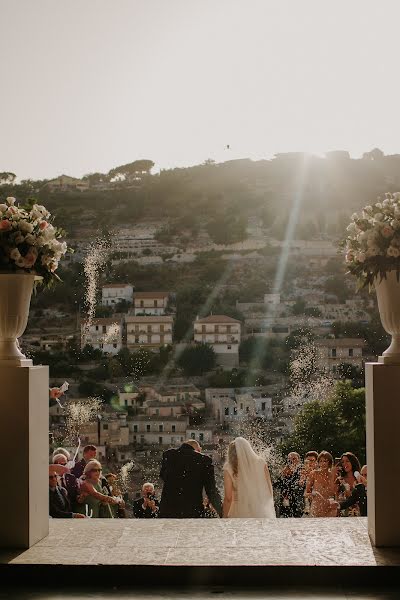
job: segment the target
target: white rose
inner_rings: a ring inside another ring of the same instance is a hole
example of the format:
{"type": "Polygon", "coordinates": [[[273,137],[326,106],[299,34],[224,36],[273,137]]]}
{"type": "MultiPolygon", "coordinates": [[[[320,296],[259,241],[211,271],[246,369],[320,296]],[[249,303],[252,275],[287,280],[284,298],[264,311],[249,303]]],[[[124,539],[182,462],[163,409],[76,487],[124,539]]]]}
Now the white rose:
{"type": "Polygon", "coordinates": [[[400,250],[397,248],[393,248],[392,255],[395,259],[396,258],[400,257],[400,250]]]}
{"type": "Polygon", "coordinates": [[[355,223],[353,222],[349,224],[346,229],[349,233],[355,233],[357,231],[357,227],[355,223]]]}
{"type": "Polygon", "coordinates": [[[375,207],[380,209],[382,208],[382,204],[379,202],[375,204],[375,207]]]}
{"type": "Polygon", "coordinates": [[[9,206],[13,206],[15,203],[16,199],[13,197],[8,197],[7,196],[6,201],[9,206]]]}
{"type": "Polygon", "coordinates": [[[29,221],[21,220],[19,223],[19,229],[24,233],[32,233],[34,229],[34,228],[33,224],[28,222],[29,221]]]}
{"type": "Polygon", "coordinates": [[[10,258],[16,261],[22,256],[17,248],[15,248],[11,250],[10,254],[10,258]]]}
{"type": "Polygon", "coordinates": [[[41,213],[35,209],[32,209],[30,213],[31,218],[34,220],[40,220],[42,217],[41,213]]]}
{"type": "Polygon", "coordinates": [[[357,213],[353,213],[351,217],[352,220],[354,221],[358,219],[359,219],[359,215],[357,213]]]}
{"type": "Polygon", "coordinates": [[[8,208],[6,204],[2,203],[4,204],[0,204],[0,212],[4,213],[5,211],[6,213],[7,208],[8,208]]]}

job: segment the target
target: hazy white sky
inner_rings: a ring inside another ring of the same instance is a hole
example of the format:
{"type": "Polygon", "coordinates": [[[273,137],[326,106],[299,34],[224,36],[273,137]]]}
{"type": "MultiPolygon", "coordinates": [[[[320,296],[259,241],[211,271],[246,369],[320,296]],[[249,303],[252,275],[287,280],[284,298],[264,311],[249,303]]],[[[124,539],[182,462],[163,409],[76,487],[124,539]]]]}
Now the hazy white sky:
{"type": "Polygon", "coordinates": [[[111,167],[140,158],[154,159],[158,168],[198,163],[209,157],[219,161],[240,157],[267,158],[278,152],[300,150],[319,153],[334,149],[348,149],[354,157],[376,146],[388,153],[400,152],[400,95],[399,72],[400,46],[400,0],[129,0],[0,0],[0,53],[2,68],[0,126],[0,170],[12,170],[20,177],[52,177],[62,173],[78,176],[95,171],[108,171],[111,167]]]}

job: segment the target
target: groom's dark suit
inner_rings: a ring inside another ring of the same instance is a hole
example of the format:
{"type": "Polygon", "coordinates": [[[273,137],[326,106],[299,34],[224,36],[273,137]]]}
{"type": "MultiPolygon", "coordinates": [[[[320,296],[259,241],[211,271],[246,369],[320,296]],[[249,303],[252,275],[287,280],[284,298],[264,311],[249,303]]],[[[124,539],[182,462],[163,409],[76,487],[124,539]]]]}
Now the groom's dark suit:
{"type": "Polygon", "coordinates": [[[197,518],[202,517],[204,512],[203,503],[203,487],[211,503],[220,515],[222,511],[221,498],[215,483],[214,469],[211,458],[198,452],[189,444],[184,443],[177,449],[170,449],[164,452],[160,474],[161,478],[164,482],[159,512],[159,518],[197,518]]]}

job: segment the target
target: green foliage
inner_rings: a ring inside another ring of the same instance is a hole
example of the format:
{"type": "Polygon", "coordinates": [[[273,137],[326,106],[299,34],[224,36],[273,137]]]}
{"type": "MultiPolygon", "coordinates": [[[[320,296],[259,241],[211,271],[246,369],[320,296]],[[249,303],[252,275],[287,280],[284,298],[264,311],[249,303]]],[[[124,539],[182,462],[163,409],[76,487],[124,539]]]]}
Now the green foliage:
{"type": "Polygon", "coordinates": [[[84,379],[79,385],[78,389],[80,394],[85,397],[98,397],[102,398],[105,402],[109,402],[113,394],[111,390],[95,381],[91,379],[84,379]]]}
{"type": "Polygon", "coordinates": [[[207,344],[198,344],[186,347],[177,359],[177,363],[183,370],[185,375],[191,376],[192,375],[200,375],[211,370],[215,366],[216,358],[213,348],[207,344]]]}
{"type": "Polygon", "coordinates": [[[249,337],[241,342],[239,349],[239,354],[240,364],[244,363],[254,370],[262,369],[263,370],[281,370],[281,365],[282,361],[288,360],[289,356],[285,344],[278,340],[261,338],[262,337],[249,337]]]}
{"type": "Polygon", "coordinates": [[[235,214],[232,212],[228,214],[225,213],[216,215],[208,221],[206,229],[212,240],[217,244],[231,244],[245,240],[247,237],[246,229],[247,223],[243,216],[235,214]]]}
{"type": "Polygon", "coordinates": [[[332,330],[336,338],[337,337],[341,337],[360,338],[366,341],[368,349],[372,354],[377,356],[382,354],[384,350],[388,347],[390,338],[382,326],[379,316],[375,313],[369,323],[361,322],[347,322],[335,321],[332,325],[332,330]]]}
{"type": "Polygon", "coordinates": [[[305,313],[306,305],[305,301],[303,299],[299,298],[298,297],[295,303],[292,308],[293,315],[301,315],[305,313]]]}
{"type": "Polygon", "coordinates": [[[347,451],[355,452],[361,462],[365,462],[366,453],[365,444],[365,388],[354,389],[349,381],[337,382],[335,390],[331,398],[327,400],[319,400],[306,403],[300,412],[295,418],[293,432],[282,444],[282,452],[287,453],[293,449],[303,455],[310,450],[327,450],[334,456],[338,456],[347,451]]]}
{"type": "Polygon", "coordinates": [[[265,376],[254,371],[251,371],[247,369],[238,369],[234,368],[231,370],[224,370],[220,368],[215,371],[215,372],[208,376],[208,383],[209,387],[216,387],[227,388],[232,387],[236,388],[248,386],[259,386],[266,385],[271,382],[265,376]]]}

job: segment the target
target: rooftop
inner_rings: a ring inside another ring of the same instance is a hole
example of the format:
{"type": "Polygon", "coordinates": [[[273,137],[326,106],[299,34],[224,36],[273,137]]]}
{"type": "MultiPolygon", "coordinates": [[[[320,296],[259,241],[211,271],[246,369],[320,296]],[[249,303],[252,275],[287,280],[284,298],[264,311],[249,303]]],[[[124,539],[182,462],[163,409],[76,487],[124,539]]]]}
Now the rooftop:
{"type": "Polygon", "coordinates": [[[202,318],[197,318],[195,322],[196,323],[204,324],[209,323],[230,323],[241,324],[241,321],[237,320],[225,315],[210,315],[210,316],[202,318]]]}
{"type": "Polygon", "coordinates": [[[134,287],[130,284],[122,283],[117,283],[115,284],[106,284],[102,286],[102,289],[111,288],[130,288],[134,287]]]}
{"type": "Polygon", "coordinates": [[[171,316],[162,315],[158,316],[136,316],[128,315],[130,316],[126,316],[125,320],[127,323],[131,323],[135,322],[140,323],[153,323],[151,322],[160,323],[158,322],[167,323],[172,323],[173,321],[173,317],[171,316]]]}
{"type": "Polygon", "coordinates": [[[317,346],[334,347],[365,347],[366,343],[364,339],[358,338],[337,338],[333,339],[317,339],[315,342],[317,346]]]}
{"type": "Polygon", "coordinates": [[[155,291],[153,292],[135,292],[133,296],[134,296],[134,299],[146,299],[161,298],[161,299],[169,296],[169,292],[155,291]]]}

